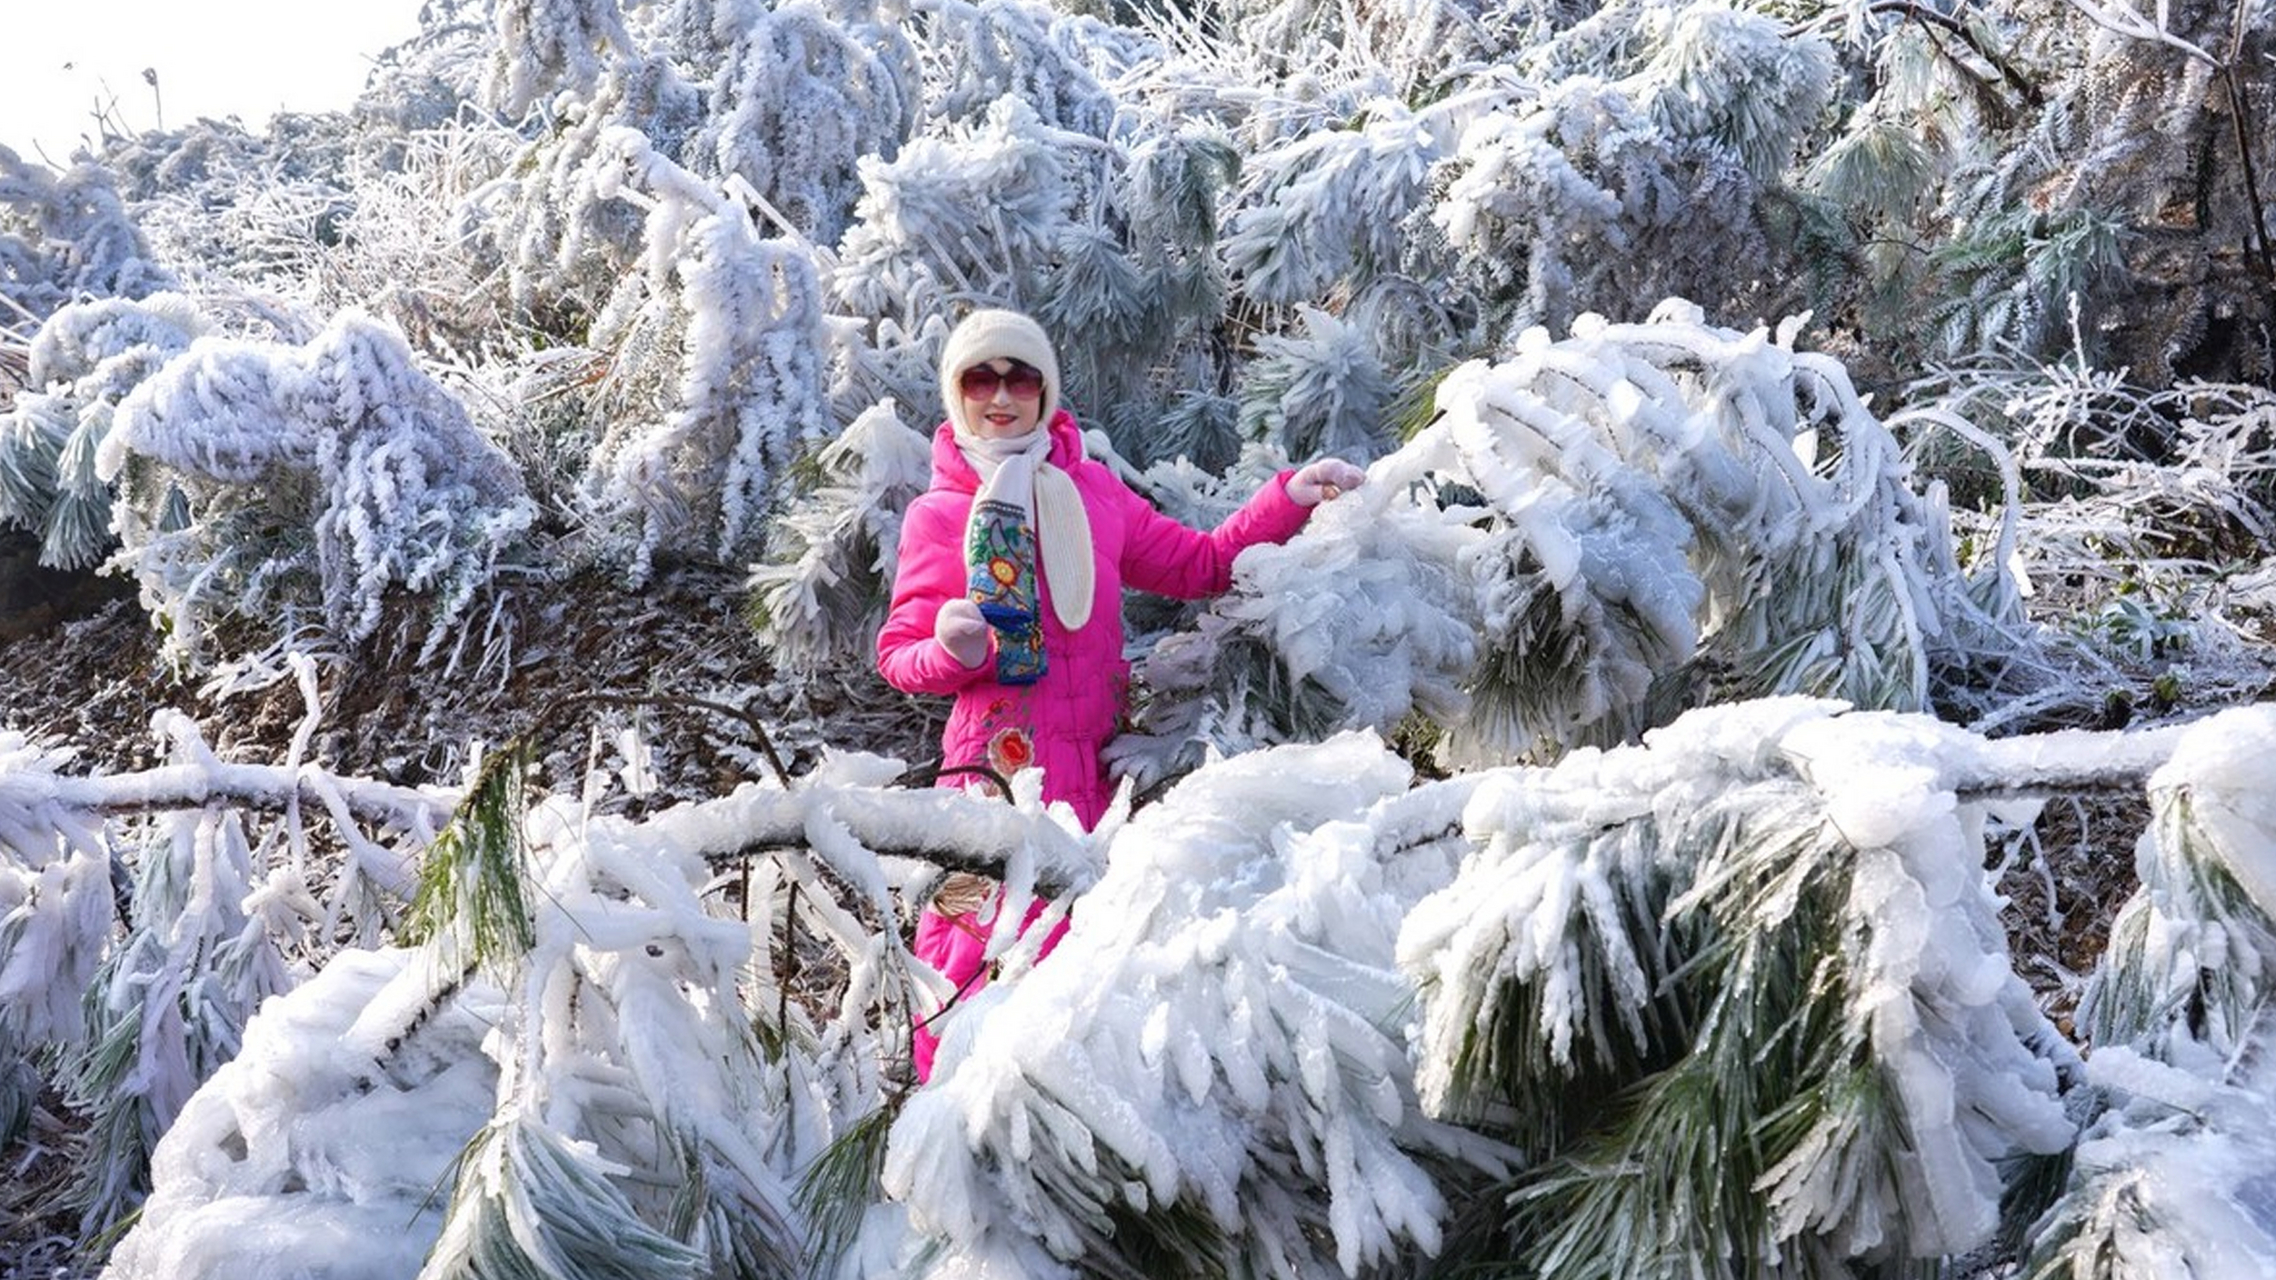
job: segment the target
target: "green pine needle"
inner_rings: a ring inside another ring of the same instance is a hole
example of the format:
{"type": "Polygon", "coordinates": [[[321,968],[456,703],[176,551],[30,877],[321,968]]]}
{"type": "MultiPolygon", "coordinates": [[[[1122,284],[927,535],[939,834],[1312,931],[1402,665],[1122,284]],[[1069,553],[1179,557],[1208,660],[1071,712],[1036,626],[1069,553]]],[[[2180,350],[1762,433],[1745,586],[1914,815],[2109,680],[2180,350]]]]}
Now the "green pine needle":
{"type": "Polygon", "coordinates": [[[809,1220],[814,1241],[808,1273],[817,1276],[827,1274],[854,1239],[866,1210],[881,1199],[880,1181],[891,1127],[899,1106],[889,1103],[856,1120],[813,1161],[801,1181],[793,1201],[809,1220]]]}
{"type": "Polygon", "coordinates": [[[404,924],[404,940],[412,945],[436,944],[450,949],[453,962],[465,966],[509,967],[534,947],[536,939],[523,836],[524,786],[531,748],[526,740],[515,740],[486,757],[475,782],[448,825],[426,852],[415,897],[404,924]]]}
{"type": "Polygon", "coordinates": [[[475,1137],[462,1158],[448,1222],[420,1272],[420,1280],[688,1280],[703,1274],[704,1254],[646,1224],[592,1155],[532,1117],[514,1114],[494,1122],[475,1137]]]}

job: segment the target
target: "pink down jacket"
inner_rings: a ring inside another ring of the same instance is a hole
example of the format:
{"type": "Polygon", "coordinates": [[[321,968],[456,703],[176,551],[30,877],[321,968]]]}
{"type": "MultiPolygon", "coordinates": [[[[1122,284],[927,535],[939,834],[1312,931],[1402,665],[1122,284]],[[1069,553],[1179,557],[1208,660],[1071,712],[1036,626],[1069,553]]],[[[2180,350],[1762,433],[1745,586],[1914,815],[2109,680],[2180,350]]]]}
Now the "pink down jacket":
{"type": "Polygon", "coordinates": [[[1075,419],[1062,409],[1050,421],[1050,461],[1072,475],[1090,521],[1095,565],[1093,610],[1086,627],[1066,632],[1048,603],[1053,584],[1041,580],[1046,672],[1034,685],[1006,686],[995,682],[993,661],[966,669],[934,639],[935,617],[945,601],[965,595],[964,532],[979,477],[962,455],[946,423],[933,436],[933,485],[912,503],[903,520],[893,598],[877,643],[879,671],[890,684],[905,692],[955,697],[941,744],[944,765],[986,764],[1005,776],[1029,766],[1043,769],[1043,797],[1070,803],[1087,828],[1101,817],[1112,794],[1100,763],[1100,748],[1117,731],[1126,705],[1130,666],[1123,653],[1122,592],[1126,586],[1181,599],[1202,598],[1228,589],[1235,557],[1251,544],[1283,542],[1303,526],[1310,513],[1287,496],[1284,472],[1211,533],[1197,532],[1159,513],[1103,465],[1084,456],[1075,419]]]}
{"type": "MultiPolygon", "coordinates": [[[[1215,530],[1204,534],[1163,516],[1101,464],[1085,457],[1075,419],[1063,409],[1050,421],[1051,461],[1072,476],[1091,524],[1095,598],[1089,622],[1076,633],[1063,629],[1049,603],[1052,583],[1041,578],[1046,671],[1033,685],[1007,686],[994,680],[994,659],[966,669],[934,637],[935,617],[945,601],[966,594],[965,528],[980,478],[961,453],[946,422],[933,435],[933,485],[904,514],[892,602],[877,642],[878,669],[888,682],[904,692],[954,697],[941,745],[944,766],[983,764],[1005,777],[1026,768],[1041,768],[1044,799],[1069,803],[1087,829],[1101,818],[1112,795],[1099,754],[1125,712],[1131,666],[1123,654],[1122,593],[1126,586],[1187,600],[1220,593],[1230,586],[1234,557],[1251,545],[1284,541],[1302,527],[1310,513],[1287,496],[1285,471],[1215,530]]],[[[920,917],[913,951],[967,994],[985,984],[982,963],[994,920],[994,906],[949,919],[927,909],[920,917]]],[[[917,1078],[929,1079],[938,1038],[934,1028],[920,1024],[913,1033],[917,1078]]],[[[1064,930],[1064,923],[1045,942],[1046,954],[1064,930]]],[[[951,773],[942,785],[972,785],[951,773]]],[[[1037,902],[1022,929],[1043,909],[1037,902]]]]}

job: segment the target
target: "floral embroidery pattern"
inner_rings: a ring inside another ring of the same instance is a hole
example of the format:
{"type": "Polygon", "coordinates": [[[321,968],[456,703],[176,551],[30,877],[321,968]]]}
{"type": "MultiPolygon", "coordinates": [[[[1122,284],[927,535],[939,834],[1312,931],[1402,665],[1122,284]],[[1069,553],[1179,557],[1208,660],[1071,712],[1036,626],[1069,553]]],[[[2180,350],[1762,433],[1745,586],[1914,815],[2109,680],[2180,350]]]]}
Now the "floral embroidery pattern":
{"type": "Polygon", "coordinates": [[[968,593],[996,634],[996,679],[1006,685],[1033,684],[1046,669],[1035,562],[1035,535],[1024,510],[1015,504],[989,500],[977,502],[967,532],[966,556],[968,593]]]}

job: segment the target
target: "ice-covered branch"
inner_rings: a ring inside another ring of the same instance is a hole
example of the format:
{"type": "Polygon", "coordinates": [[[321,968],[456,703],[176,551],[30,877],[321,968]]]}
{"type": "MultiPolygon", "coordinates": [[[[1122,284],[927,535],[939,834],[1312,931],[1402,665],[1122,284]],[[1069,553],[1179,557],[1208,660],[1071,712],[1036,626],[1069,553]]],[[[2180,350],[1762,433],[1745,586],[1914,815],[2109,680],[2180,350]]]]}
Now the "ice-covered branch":
{"type": "MultiPolygon", "coordinates": [[[[337,774],[310,763],[294,767],[223,761],[200,747],[194,760],[125,773],[79,776],[59,771],[57,758],[0,754],[0,805],[15,811],[7,816],[18,823],[35,818],[52,823],[72,814],[120,817],[221,806],[281,811],[296,802],[339,809],[422,841],[441,828],[457,801],[456,791],[445,788],[410,788],[337,774]]],[[[175,717],[161,717],[170,728],[175,717]]]]}
{"type": "MultiPolygon", "coordinates": [[[[1036,890],[1049,897],[1082,892],[1095,882],[1103,867],[1095,845],[1064,812],[1030,804],[1009,804],[982,793],[950,788],[909,788],[891,785],[900,763],[864,756],[852,762],[859,775],[850,781],[807,781],[790,790],[747,785],[725,797],[676,808],[642,822],[619,837],[627,841],[669,844],[717,864],[773,849],[825,847],[832,842],[814,838],[824,827],[837,827],[873,855],[909,859],[1004,878],[1014,859],[1032,859],[1036,890]]],[[[850,862],[836,868],[851,879],[869,878],[850,862]]]]}
{"type": "Polygon", "coordinates": [[[2195,43],[2174,32],[2169,25],[2168,5],[2165,0],[2157,0],[2155,17],[2142,13],[2125,3],[2106,0],[2070,0],[2070,7],[2093,24],[2120,36],[2159,44],[2210,67],[2218,68],[2224,65],[2223,61],[2195,43]]]}

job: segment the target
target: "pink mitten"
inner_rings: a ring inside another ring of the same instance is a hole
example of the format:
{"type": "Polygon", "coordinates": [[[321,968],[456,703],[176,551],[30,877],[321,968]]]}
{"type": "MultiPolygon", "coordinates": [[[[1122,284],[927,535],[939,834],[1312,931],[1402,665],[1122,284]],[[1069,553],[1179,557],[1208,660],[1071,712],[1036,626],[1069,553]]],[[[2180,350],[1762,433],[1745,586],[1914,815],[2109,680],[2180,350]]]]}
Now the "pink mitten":
{"type": "Polygon", "coordinates": [[[1286,489],[1291,500],[1304,507],[1312,507],[1340,496],[1341,492],[1361,486],[1365,481],[1365,472],[1356,466],[1340,459],[1328,458],[1311,463],[1294,473],[1287,482],[1286,489]]]}
{"type": "Polygon", "coordinates": [[[955,598],[946,602],[936,615],[935,638],[964,668],[977,668],[988,656],[991,640],[988,627],[976,604],[968,598],[955,598]]]}

